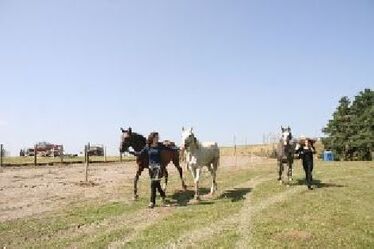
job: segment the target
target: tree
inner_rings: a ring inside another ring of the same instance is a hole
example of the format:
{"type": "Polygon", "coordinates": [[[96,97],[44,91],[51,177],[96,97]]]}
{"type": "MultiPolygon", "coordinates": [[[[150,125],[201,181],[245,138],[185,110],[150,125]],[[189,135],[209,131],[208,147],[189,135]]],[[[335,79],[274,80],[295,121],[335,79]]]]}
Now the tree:
{"type": "Polygon", "coordinates": [[[348,160],[358,159],[359,160],[371,160],[374,142],[374,92],[369,89],[365,89],[359,93],[351,104],[348,97],[342,97],[339,102],[337,109],[333,114],[333,117],[322,131],[328,136],[322,140],[325,147],[330,149],[335,152],[336,156],[341,159],[348,160]]]}
{"type": "Polygon", "coordinates": [[[364,89],[366,90],[360,92],[355,98],[351,106],[350,110],[352,117],[352,127],[354,127],[351,139],[352,141],[352,147],[358,159],[363,160],[372,160],[371,152],[373,151],[374,141],[374,92],[369,89],[364,89]]]}
{"type": "Polygon", "coordinates": [[[344,157],[346,153],[344,153],[345,149],[349,147],[349,142],[348,138],[350,134],[349,124],[350,118],[350,102],[349,98],[345,96],[340,99],[338,108],[333,114],[333,118],[329,121],[327,125],[322,131],[329,136],[322,140],[325,147],[335,152],[336,156],[340,158],[344,157]]]}

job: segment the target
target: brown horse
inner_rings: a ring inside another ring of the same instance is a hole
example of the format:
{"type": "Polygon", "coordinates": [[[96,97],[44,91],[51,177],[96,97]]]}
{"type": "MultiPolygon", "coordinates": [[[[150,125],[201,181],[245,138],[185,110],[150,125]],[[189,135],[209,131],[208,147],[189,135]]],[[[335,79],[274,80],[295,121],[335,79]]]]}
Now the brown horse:
{"type": "MultiPolygon", "coordinates": [[[[175,145],[175,143],[169,141],[165,141],[160,145],[169,148],[175,148],[175,150],[162,150],[161,155],[161,168],[162,176],[165,176],[164,190],[166,190],[167,185],[168,181],[168,172],[166,166],[172,161],[179,173],[180,178],[182,183],[182,187],[185,191],[187,188],[183,179],[183,171],[180,165],[180,156],[179,149],[175,145]]],[[[126,151],[131,147],[137,152],[141,151],[146,145],[146,138],[143,136],[134,132],[129,127],[126,131],[121,127],[122,134],[121,138],[120,151],[122,153],[126,151]]],[[[148,155],[144,154],[139,155],[141,156],[137,156],[136,161],[138,168],[134,180],[134,200],[138,199],[137,188],[137,184],[140,176],[144,169],[149,167],[149,160],[148,155]]]]}

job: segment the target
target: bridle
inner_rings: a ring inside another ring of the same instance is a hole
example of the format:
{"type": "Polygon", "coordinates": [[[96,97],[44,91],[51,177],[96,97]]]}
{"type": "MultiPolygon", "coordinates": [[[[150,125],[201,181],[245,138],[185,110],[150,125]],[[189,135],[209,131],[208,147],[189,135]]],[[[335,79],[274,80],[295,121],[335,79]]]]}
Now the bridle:
{"type": "Polygon", "coordinates": [[[191,146],[191,144],[196,144],[194,145],[198,148],[199,147],[197,142],[197,138],[195,137],[193,133],[191,133],[184,142],[184,149],[191,146]],[[186,143],[187,139],[190,142],[186,143]]]}

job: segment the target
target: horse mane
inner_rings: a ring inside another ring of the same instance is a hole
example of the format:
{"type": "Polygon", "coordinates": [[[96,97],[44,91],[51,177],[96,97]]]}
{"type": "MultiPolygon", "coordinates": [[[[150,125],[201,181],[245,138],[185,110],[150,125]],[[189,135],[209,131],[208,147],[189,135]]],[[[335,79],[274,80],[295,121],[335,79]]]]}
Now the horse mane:
{"type": "Polygon", "coordinates": [[[133,135],[131,136],[139,137],[143,140],[146,140],[146,137],[138,133],[134,132],[130,133],[133,135]]]}
{"type": "Polygon", "coordinates": [[[201,148],[202,146],[202,144],[199,140],[195,135],[194,133],[193,135],[195,144],[196,144],[197,149],[201,148]]]}
{"type": "MultiPolygon", "coordinates": [[[[135,132],[132,132],[131,135],[134,142],[138,148],[137,149],[140,150],[142,149],[147,145],[146,138],[142,135],[135,132]]],[[[134,148],[135,149],[136,151],[136,148],[134,148]]]]}

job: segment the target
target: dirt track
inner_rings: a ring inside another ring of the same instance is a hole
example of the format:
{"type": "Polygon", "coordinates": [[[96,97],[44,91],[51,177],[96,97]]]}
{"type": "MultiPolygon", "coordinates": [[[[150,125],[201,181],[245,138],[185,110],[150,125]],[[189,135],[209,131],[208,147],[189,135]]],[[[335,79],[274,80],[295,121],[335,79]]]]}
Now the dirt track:
{"type": "MultiPolygon", "coordinates": [[[[120,164],[104,164],[90,165],[89,179],[93,184],[90,186],[85,186],[81,183],[84,179],[84,165],[53,166],[32,167],[10,168],[5,168],[0,174],[0,222],[25,217],[38,215],[47,212],[55,211],[68,205],[72,205],[92,200],[96,200],[99,202],[111,200],[131,201],[124,199],[124,188],[127,193],[132,193],[133,178],[137,167],[133,161],[120,164]]],[[[237,161],[231,157],[223,157],[221,160],[221,167],[231,167],[236,165],[239,167],[250,163],[254,164],[263,160],[259,158],[239,157],[237,161]]],[[[170,174],[177,174],[173,165],[168,166],[170,174]]],[[[143,173],[142,179],[147,175],[143,173]]]]}

